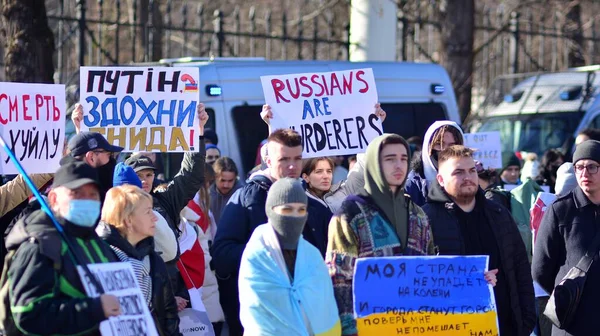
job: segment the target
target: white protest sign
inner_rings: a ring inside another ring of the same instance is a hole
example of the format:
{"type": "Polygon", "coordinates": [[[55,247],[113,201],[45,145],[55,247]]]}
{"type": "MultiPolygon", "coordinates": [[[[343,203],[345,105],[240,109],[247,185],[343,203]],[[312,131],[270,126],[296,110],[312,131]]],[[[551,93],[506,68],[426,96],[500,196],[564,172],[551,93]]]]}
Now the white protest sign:
{"type": "Polygon", "coordinates": [[[183,336],[214,336],[215,334],[212,325],[206,312],[187,308],[180,312],[179,315],[180,320],[179,329],[183,336]]]}
{"type": "MultiPolygon", "coordinates": [[[[121,262],[114,263],[89,264],[88,268],[103,288],[106,294],[110,294],[116,296],[120,302],[122,315],[116,317],[112,317],[104,321],[100,325],[100,331],[103,336],[120,336],[125,335],[148,336],[158,336],[157,330],[149,310],[145,299],[140,289],[132,267],[130,263],[121,262]]],[[[78,265],[78,271],[83,285],[89,297],[99,297],[100,295],[86,273],[84,272],[82,267],[78,265]]]]}
{"type": "Polygon", "coordinates": [[[478,133],[470,133],[464,134],[464,145],[475,150],[473,157],[476,160],[480,161],[483,165],[484,169],[493,168],[502,168],[502,146],[499,132],[482,132],[478,133]]]}
{"type": "MultiPolygon", "coordinates": [[[[66,118],[65,85],[46,84],[0,83],[0,133],[7,144],[28,173],[54,173],[60,166],[59,162],[62,157],[62,151],[64,146],[66,118]]],[[[7,174],[19,174],[17,168],[4,151],[0,149],[0,175],[7,174]]]]}
{"type": "Polygon", "coordinates": [[[292,128],[302,136],[303,148],[303,158],[336,155],[348,155],[364,152],[370,141],[383,133],[381,121],[376,117],[374,107],[378,99],[372,68],[320,73],[309,73],[274,76],[262,76],[261,80],[266,103],[271,106],[273,114],[271,129],[292,128]]]}
{"type": "Polygon", "coordinates": [[[199,97],[199,69],[195,67],[172,68],[168,67],[147,68],[143,67],[80,67],[81,99],[85,114],[80,129],[102,133],[112,145],[123,147],[125,152],[140,151],[153,152],[179,152],[198,151],[199,140],[198,136],[196,111],[199,97]]]}

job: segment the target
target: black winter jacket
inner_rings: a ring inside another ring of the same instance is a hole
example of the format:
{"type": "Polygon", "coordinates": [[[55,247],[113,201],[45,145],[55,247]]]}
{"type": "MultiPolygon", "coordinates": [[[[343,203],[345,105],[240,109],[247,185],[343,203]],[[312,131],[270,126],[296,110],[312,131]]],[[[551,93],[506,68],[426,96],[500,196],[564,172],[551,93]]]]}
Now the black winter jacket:
{"type": "Polygon", "coordinates": [[[125,253],[129,257],[142,261],[148,256],[150,263],[150,276],[152,280],[152,302],[151,313],[161,336],[177,336],[181,335],[179,331],[179,319],[177,306],[171,285],[169,279],[166,266],[164,262],[154,249],[154,240],[151,236],[141,241],[134,247],[121,235],[115,227],[104,223],[99,223],[99,235],[109,245],[117,248],[125,253]]]}
{"type": "Polygon", "coordinates": [[[302,234],[305,239],[319,250],[324,259],[327,247],[328,239],[328,229],[333,213],[324,201],[318,199],[307,191],[308,200],[308,204],[307,208],[308,212],[308,216],[306,224],[302,234]]]}
{"type": "MultiPolygon", "coordinates": [[[[199,142],[199,152],[186,152],[183,157],[180,170],[163,192],[152,192],[153,200],[153,208],[164,217],[178,239],[180,233],[178,227],[180,220],[180,212],[196,194],[204,182],[205,150],[204,137],[201,136],[199,142]]],[[[180,250],[178,244],[176,257],[172,260],[166,262],[167,270],[175,295],[183,298],[189,300],[189,294],[176,266],[176,263],[180,255],[180,250]]]]}
{"type": "MultiPolygon", "coordinates": [[[[105,319],[100,298],[90,298],[86,295],[74,262],[67,253],[66,246],[58,234],[49,217],[43,211],[36,211],[18,222],[8,236],[6,242],[8,252],[16,250],[8,271],[10,286],[10,303],[14,321],[18,328],[28,334],[47,335],[99,335],[98,325],[105,319]]],[[[88,264],[118,261],[111,249],[96,234],[93,228],[83,228],[59,218],[79,260],[85,260],[88,264]]]]}
{"type": "MultiPolygon", "coordinates": [[[[531,273],[531,269],[523,242],[514,220],[508,210],[495,202],[485,198],[483,190],[479,189],[477,196],[477,206],[484,207],[484,214],[489,222],[500,252],[500,262],[505,276],[507,280],[510,294],[510,305],[512,309],[514,325],[519,329],[509,334],[516,336],[529,336],[534,327],[536,320],[535,301],[531,273]]],[[[457,217],[454,209],[457,205],[449,198],[437,181],[434,181],[429,189],[428,202],[423,208],[430,221],[435,242],[440,255],[465,255],[465,247],[457,217]]]]}
{"type": "Polygon", "coordinates": [[[217,275],[221,278],[226,278],[230,276],[237,277],[243,251],[253,232],[256,227],[268,221],[265,210],[265,205],[268,191],[273,183],[269,178],[263,175],[256,175],[243,187],[235,192],[231,197],[224,209],[218,227],[214,242],[211,249],[212,263],[214,264],[217,275]]]}
{"type": "Polygon", "coordinates": [[[268,191],[273,183],[269,178],[263,175],[256,175],[249,180],[245,186],[237,190],[231,197],[222,212],[214,242],[210,250],[212,258],[211,263],[214,267],[219,284],[220,301],[227,321],[230,335],[241,336],[244,332],[239,317],[240,311],[238,285],[238,275],[242,254],[255,228],[260,225],[268,222],[265,210],[265,205],[268,191]]]}
{"type": "MultiPolygon", "coordinates": [[[[535,243],[532,270],[533,277],[547,293],[551,293],[556,286],[572,267],[576,266],[579,261],[586,251],[600,228],[600,206],[592,203],[580,187],[576,187],[573,191],[559,198],[549,206],[542,219],[535,243]]],[[[600,297],[600,264],[597,253],[588,274],[582,296],[572,324],[563,331],[553,327],[553,335],[596,335],[600,333],[599,305],[600,297]]]]}

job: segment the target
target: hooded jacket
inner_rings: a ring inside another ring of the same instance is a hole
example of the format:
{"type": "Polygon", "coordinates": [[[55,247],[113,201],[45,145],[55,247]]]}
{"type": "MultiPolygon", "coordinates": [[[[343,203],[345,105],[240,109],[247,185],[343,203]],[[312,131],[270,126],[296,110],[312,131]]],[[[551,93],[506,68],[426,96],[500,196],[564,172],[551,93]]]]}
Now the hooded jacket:
{"type": "Polygon", "coordinates": [[[421,163],[423,172],[415,170],[411,171],[408,177],[406,184],[405,191],[417,205],[422,206],[426,203],[427,199],[428,189],[431,183],[436,180],[437,172],[437,168],[429,154],[431,147],[432,138],[435,132],[440,128],[447,125],[456,128],[464,137],[464,134],[461,128],[457,123],[450,121],[435,121],[428,129],[425,134],[421,154],[421,163]]]}
{"type": "MultiPolygon", "coordinates": [[[[105,318],[100,298],[90,298],[86,295],[75,264],[67,252],[67,244],[62,241],[51,220],[43,211],[37,211],[19,220],[6,239],[7,251],[15,251],[8,273],[11,312],[16,326],[25,334],[50,335],[99,335],[99,325],[105,318]]],[[[94,263],[117,262],[118,260],[112,251],[96,234],[93,228],[86,228],[75,225],[63,219],[58,218],[74,250],[72,251],[78,258],[89,264],[94,263]]]]}
{"type": "MultiPolygon", "coordinates": [[[[179,320],[177,306],[172,289],[170,285],[166,267],[164,262],[154,249],[154,238],[150,237],[141,241],[134,247],[122,236],[114,226],[101,222],[98,226],[96,231],[103,240],[114,249],[117,249],[125,253],[129,258],[138,260],[144,263],[149,263],[150,269],[151,285],[151,302],[150,311],[161,336],[179,336],[179,320]]],[[[139,271],[134,267],[135,272],[139,271]]]]}
{"type": "MultiPolygon", "coordinates": [[[[523,336],[528,336],[533,329],[536,319],[533,288],[531,274],[531,269],[525,248],[518,229],[511,215],[507,209],[494,201],[486,199],[483,190],[479,189],[477,196],[477,207],[483,211],[483,216],[487,219],[498,247],[500,259],[501,270],[508,284],[510,306],[514,324],[516,329],[510,332],[504,331],[506,335],[523,336]]],[[[431,185],[428,202],[423,208],[431,223],[434,239],[441,255],[466,255],[466,248],[456,211],[456,206],[437,181],[431,185]]]]}
{"type": "MultiPolygon", "coordinates": [[[[335,296],[338,303],[343,335],[358,335],[354,314],[352,290],[354,267],[357,258],[411,255],[434,255],[433,238],[427,215],[404,194],[401,187],[394,196],[383,175],[379,162],[381,143],[391,134],[385,134],[372,141],[366,152],[365,181],[365,191],[358,195],[350,196],[342,203],[342,207],[332,218],[329,228],[329,237],[326,256],[326,260],[333,283],[335,296]]],[[[404,146],[408,149],[408,144],[404,141],[404,146]]]]}

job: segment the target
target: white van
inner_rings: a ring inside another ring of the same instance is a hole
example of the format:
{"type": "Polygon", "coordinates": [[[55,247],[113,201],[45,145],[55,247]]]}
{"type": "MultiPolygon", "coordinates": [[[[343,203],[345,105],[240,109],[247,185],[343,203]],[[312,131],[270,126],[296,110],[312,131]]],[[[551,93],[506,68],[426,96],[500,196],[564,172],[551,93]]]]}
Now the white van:
{"type": "MultiPolygon", "coordinates": [[[[210,117],[208,126],[216,131],[219,138],[218,146],[224,156],[229,156],[237,163],[241,177],[255,166],[259,145],[268,135],[267,127],[260,117],[264,98],[260,77],[267,75],[279,75],[310,72],[324,72],[362,68],[372,68],[375,77],[379,99],[383,109],[387,112],[387,118],[384,124],[384,131],[400,134],[406,138],[417,135],[423,137],[426,130],[434,121],[447,119],[460,123],[457,105],[449,77],[444,68],[436,64],[381,62],[309,61],[268,61],[261,59],[221,59],[182,58],[160,60],[162,66],[191,66],[200,68],[200,101],[205,104],[210,117]]],[[[170,163],[166,165],[166,174],[169,178],[179,169],[180,156],[170,154],[170,163]]]]}
{"type": "Polygon", "coordinates": [[[504,151],[523,152],[532,152],[542,155],[547,149],[560,149],[565,153],[570,153],[577,133],[586,128],[600,128],[600,100],[596,99],[600,93],[600,66],[586,66],[562,72],[512,75],[499,77],[489,90],[488,96],[479,113],[472,116],[468,122],[468,127],[471,132],[500,131],[504,151]]]}

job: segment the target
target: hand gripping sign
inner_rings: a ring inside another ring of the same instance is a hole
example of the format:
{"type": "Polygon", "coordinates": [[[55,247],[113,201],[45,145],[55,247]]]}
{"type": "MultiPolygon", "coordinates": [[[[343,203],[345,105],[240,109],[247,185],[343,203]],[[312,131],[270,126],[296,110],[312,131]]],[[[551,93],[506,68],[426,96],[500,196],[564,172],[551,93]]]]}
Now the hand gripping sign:
{"type": "Polygon", "coordinates": [[[271,106],[273,113],[271,129],[291,128],[297,131],[303,138],[303,158],[336,155],[348,155],[364,152],[370,141],[383,133],[381,122],[374,113],[374,107],[378,100],[376,87],[372,69],[355,69],[323,73],[310,73],[274,76],[262,76],[261,80],[266,103],[271,106]]]}

